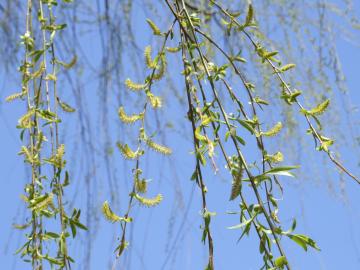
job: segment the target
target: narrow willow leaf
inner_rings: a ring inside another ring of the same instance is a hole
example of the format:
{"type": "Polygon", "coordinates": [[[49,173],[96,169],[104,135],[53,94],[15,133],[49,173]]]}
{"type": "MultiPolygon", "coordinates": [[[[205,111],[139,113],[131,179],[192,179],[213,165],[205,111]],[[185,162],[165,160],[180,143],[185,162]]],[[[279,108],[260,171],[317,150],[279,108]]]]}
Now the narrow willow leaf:
{"type": "Polygon", "coordinates": [[[320,248],[319,248],[314,240],[305,235],[299,234],[284,234],[287,236],[292,240],[299,245],[300,245],[306,252],[308,247],[309,246],[319,251],[320,251],[320,248]]]}
{"type": "Polygon", "coordinates": [[[254,100],[257,104],[268,105],[269,105],[269,102],[258,97],[255,97],[254,100]]]}
{"type": "Polygon", "coordinates": [[[57,63],[64,67],[65,69],[69,69],[73,67],[77,62],[77,56],[75,55],[71,60],[69,63],[66,63],[61,61],[57,61],[57,63]]]}
{"type": "Polygon", "coordinates": [[[146,47],[144,52],[145,60],[146,64],[149,69],[153,69],[157,67],[156,62],[157,61],[153,61],[151,55],[152,50],[150,45],[146,47]]]}
{"type": "Polygon", "coordinates": [[[254,219],[256,216],[257,215],[253,215],[250,219],[246,220],[243,222],[237,225],[229,227],[226,228],[230,229],[239,229],[250,224],[254,219]]]}
{"type": "Polygon", "coordinates": [[[320,151],[322,150],[326,152],[330,151],[328,150],[329,146],[333,145],[334,142],[335,141],[327,137],[320,135],[321,141],[321,145],[316,149],[320,151]]]}
{"type": "Polygon", "coordinates": [[[118,252],[117,255],[118,257],[121,256],[121,255],[125,249],[129,246],[129,242],[125,241],[121,241],[120,245],[115,249],[115,253],[116,251],[118,252]]]}
{"type": "Polygon", "coordinates": [[[58,97],[57,99],[58,103],[61,109],[65,112],[71,113],[76,111],[75,109],[66,103],[61,101],[58,97]]]}
{"type": "Polygon", "coordinates": [[[308,111],[305,111],[305,114],[314,115],[320,115],[324,113],[328,107],[330,103],[330,100],[328,99],[318,105],[314,108],[308,111]]]}
{"type": "Polygon", "coordinates": [[[139,120],[142,120],[144,117],[144,113],[129,115],[126,114],[123,107],[120,107],[118,111],[118,115],[121,121],[127,124],[131,124],[139,120]]]}
{"type": "Polygon", "coordinates": [[[293,177],[295,176],[290,172],[288,171],[293,170],[299,168],[299,166],[283,166],[281,167],[275,167],[265,172],[263,175],[281,175],[293,177]]]}
{"type": "Polygon", "coordinates": [[[169,148],[165,146],[158,144],[151,140],[152,139],[147,138],[145,141],[148,146],[152,149],[162,154],[166,155],[170,155],[172,152],[173,151],[169,148]]]}
{"type": "Polygon", "coordinates": [[[118,141],[117,146],[124,157],[126,159],[136,159],[142,155],[143,153],[143,152],[138,150],[134,152],[130,148],[127,144],[122,144],[119,142],[118,141]]]}
{"type": "Polygon", "coordinates": [[[233,181],[232,186],[230,198],[229,200],[231,201],[237,198],[240,195],[242,184],[241,180],[242,181],[243,170],[241,167],[239,174],[237,175],[236,176],[233,181]]]}
{"type": "Polygon", "coordinates": [[[161,202],[163,198],[162,194],[159,194],[152,198],[147,198],[143,197],[136,193],[135,192],[134,196],[139,202],[141,204],[147,207],[153,207],[157,205],[161,202]]]}
{"type": "Polygon", "coordinates": [[[232,201],[236,199],[240,194],[241,188],[241,177],[236,177],[233,181],[231,188],[230,202],[231,201],[232,201]]]}
{"type": "Polygon", "coordinates": [[[240,124],[252,134],[256,133],[254,128],[253,125],[252,125],[246,121],[244,120],[236,119],[240,124]]]}
{"type": "Polygon", "coordinates": [[[254,13],[254,12],[252,4],[249,4],[248,10],[245,22],[245,26],[247,26],[251,24],[253,19],[254,13]]]}
{"type": "Polygon", "coordinates": [[[280,122],[278,122],[275,126],[270,129],[269,130],[265,132],[261,132],[260,134],[264,136],[268,136],[269,137],[277,135],[281,130],[282,128],[282,123],[280,122]]]}
{"type": "Polygon", "coordinates": [[[292,63],[290,64],[288,64],[283,66],[278,69],[280,73],[281,72],[284,72],[289,70],[295,67],[296,67],[296,65],[292,63]]]}
{"type": "Polygon", "coordinates": [[[64,265],[64,261],[62,259],[58,259],[48,256],[50,255],[46,255],[42,257],[44,258],[43,259],[47,260],[51,265],[53,264],[61,266],[62,269],[64,265]]]}
{"type": "Polygon", "coordinates": [[[102,206],[102,212],[104,216],[108,221],[113,222],[111,223],[117,222],[122,220],[122,218],[114,213],[110,207],[110,206],[108,202],[109,201],[105,201],[102,206]]]}
{"type": "Polygon", "coordinates": [[[57,117],[55,113],[47,110],[43,110],[37,109],[36,112],[37,116],[38,116],[49,123],[58,122],[60,121],[57,117]]]}
{"type": "Polygon", "coordinates": [[[19,230],[23,230],[29,227],[32,223],[30,222],[28,223],[20,225],[18,224],[13,224],[13,227],[19,230]]]}
{"type": "Polygon", "coordinates": [[[160,30],[154,22],[149,19],[146,19],[147,22],[152,30],[154,35],[156,35],[161,36],[162,34],[160,30]]]}
{"type": "Polygon", "coordinates": [[[135,91],[139,91],[144,89],[148,86],[145,84],[141,84],[135,83],[128,78],[128,79],[125,80],[125,86],[129,89],[135,91]]]}
{"type": "Polygon", "coordinates": [[[43,236],[45,240],[50,239],[56,239],[60,238],[60,235],[56,233],[52,232],[45,232],[47,233],[43,234],[43,236]]]}

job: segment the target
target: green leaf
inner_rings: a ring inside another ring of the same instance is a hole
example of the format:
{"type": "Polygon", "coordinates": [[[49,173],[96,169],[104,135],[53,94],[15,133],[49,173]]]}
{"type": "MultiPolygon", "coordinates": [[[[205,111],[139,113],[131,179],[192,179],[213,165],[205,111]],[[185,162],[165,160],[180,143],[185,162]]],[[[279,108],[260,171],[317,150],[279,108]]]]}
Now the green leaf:
{"type": "Polygon", "coordinates": [[[87,232],[88,228],[77,220],[73,220],[75,219],[72,220],[75,226],[83,230],[86,230],[87,232]]]}
{"type": "Polygon", "coordinates": [[[232,186],[230,198],[229,200],[231,201],[238,197],[240,194],[242,186],[242,180],[243,172],[244,170],[242,166],[239,169],[239,171],[236,171],[236,175],[234,177],[232,184],[232,186]]]}
{"type": "Polygon", "coordinates": [[[246,220],[243,222],[237,225],[229,227],[226,228],[231,229],[239,229],[250,224],[254,219],[257,216],[255,215],[250,218],[251,219],[246,220]]]}
{"type": "Polygon", "coordinates": [[[121,256],[121,255],[125,249],[129,246],[129,242],[125,241],[121,241],[120,245],[115,249],[115,252],[118,251],[117,257],[118,255],[118,257],[121,256]]]}
{"type": "Polygon", "coordinates": [[[60,235],[56,233],[52,232],[46,232],[44,235],[45,238],[51,239],[55,239],[60,238],[60,235]]]}
{"type": "Polygon", "coordinates": [[[252,22],[254,14],[254,10],[252,4],[249,4],[248,10],[245,22],[245,26],[249,26],[252,22]]]}
{"type": "Polygon", "coordinates": [[[57,100],[59,104],[61,109],[65,112],[71,113],[76,111],[75,109],[66,103],[61,101],[58,97],[57,100]]]}
{"type": "Polygon", "coordinates": [[[319,251],[320,251],[320,248],[319,248],[314,240],[305,235],[299,234],[284,234],[287,236],[292,240],[299,245],[300,245],[306,252],[308,247],[309,246],[319,251]]]}
{"type": "Polygon", "coordinates": [[[248,122],[244,120],[236,119],[237,123],[238,122],[246,129],[252,134],[256,133],[255,132],[255,131],[252,125],[248,123],[248,122]]]}
{"type": "Polygon", "coordinates": [[[77,56],[75,55],[71,60],[69,63],[66,63],[61,61],[57,61],[57,63],[64,67],[65,69],[69,69],[73,67],[77,62],[77,56]]]}
{"type": "Polygon", "coordinates": [[[63,262],[64,264],[63,260],[54,258],[49,256],[50,255],[46,255],[42,258],[46,260],[51,264],[55,264],[56,265],[63,266],[63,262]]]}
{"type": "Polygon", "coordinates": [[[33,211],[36,211],[41,210],[46,208],[51,204],[53,203],[53,193],[48,193],[50,194],[45,194],[37,197],[31,200],[29,206],[33,211]]]}
{"type": "Polygon", "coordinates": [[[282,167],[276,167],[269,170],[264,173],[263,175],[280,175],[294,177],[294,175],[290,172],[288,171],[299,168],[299,166],[284,166],[282,167]]]}

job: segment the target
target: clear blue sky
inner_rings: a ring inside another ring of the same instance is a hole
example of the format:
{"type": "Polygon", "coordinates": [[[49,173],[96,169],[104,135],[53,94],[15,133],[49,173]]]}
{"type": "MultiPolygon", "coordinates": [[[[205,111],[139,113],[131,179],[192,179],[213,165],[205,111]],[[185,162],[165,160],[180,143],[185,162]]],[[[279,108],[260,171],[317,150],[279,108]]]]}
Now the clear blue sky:
{"type": "MultiPolygon", "coordinates": [[[[166,141],[181,158],[180,162],[154,155],[152,161],[143,164],[152,180],[151,193],[161,192],[165,198],[162,204],[153,210],[137,207],[134,213],[135,222],[132,226],[131,253],[126,258],[131,261],[131,269],[161,269],[168,255],[170,259],[163,269],[204,269],[208,251],[200,242],[201,236],[200,193],[189,179],[193,169],[193,157],[189,154],[191,147],[185,144],[173,131],[169,131],[166,141]],[[181,196],[182,204],[174,200],[173,196],[181,196]],[[175,176],[172,166],[178,166],[175,176]],[[181,228],[185,213],[186,217],[185,225],[181,228]],[[175,240],[180,227],[180,236],[175,240]]],[[[335,170],[321,169],[322,155],[318,154],[319,165],[318,178],[330,178],[320,182],[313,182],[284,178],[285,194],[280,204],[281,220],[289,226],[293,217],[297,219],[297,232],[309,235],[317,242],[322,252],[310,250],[306,253],[298,246],[292,242],[285,240],[284,245],[294,269],[360,270],[360,233],[358,229],[360,218],[360,187],[350,179],[344,176],[344,193],[340,191],[339,177],[335,170]],[[332,189],[330,183],[336,183],[332,189]]],[[[18,119],[24,108],[19,102],[8,104],[4,102],[5,97],[18,89],[19,79],[18,74],[7,74],[0,66],[0,147],[2,151],[0,167],[0,179],[2,188],[0,192],[0,269],[30,269],[12,254],[24,241],[23,232],[12,230],[12,223],[20,222],[26,210],[20,198],[24,185],[28,178],[22,159],[17,154],[21,146],[19,132],[15,127],[18,119]]],[[[225,172],[220,174],[218,179],[210,172],[205,175],[209,185],[209,209],[218,212],[212,223],[215,248],[215,267],[222,270],[238,268],[247,270],[258,269],[261,264],[257,243],[252,236],[236,244],[240,232],[227,230],[226,227],[237,224],[237,219],[233,216],[226,214],[226,211],[237,210],[236,204],[227,202],[229,194],[229,180],[225,172]]],[[[351,102],[355,106],[360,106],[360,75],[360,49],[339,37],[336,41],[348,85],[351,102]]],[[[113,256],[112,252],[117,243],[113,236],[114,232],[119,236],[120,230],[113,225],[108,223],[99,214],[99,221],[93,247],[91,269],[111,269],[109,262],[113,256]]],[[[115,174],[121,190],[120,209],[124,210],[131,179],[130,174],[133,163],[124,166],[119,153],[115,151],[113,163],[119,166],[115,174]]],[[[100,162],[97,168],[97,182],[94,201],[96,208],[100,213],[101,202],[109,199],[105,165],[100,162]]],[[[99,108],[97,84],[89,79],[82,91],[86,92],[87,105],[93,119],[98,122],[98,116],[96,112],[99,108]]],[[[359,176],[358,156],[360,146],[342,145],[339,141],[342,158],[350,163],[350,170],[359,176]]],[[[95,33],[82,39],[84,52],[93,56],[92,60],[95,64],[102,57],[97,54],[99,43],[91,39],[97,37],[95,33]]],[[[78,189],[67,198],[74,199],[76,205],[84,207],[85,193],[83,176],[71,183],[78,189]]],[[[76,116],[67,116],[74,119],[63,126],[64,141],[70,144],[76,142],[76,116]]],[[[81,247],[86,244],[87,233],[80,233],[79,244],[71,243],[71,252],[80,263],[83,254],[81,247]]],[[[67,156],[68,160],[80,164],[84,156],[78,154],[72,147],[67,156]]],[[[116,121],[117,102],[110,102],[109,113],[109,121],[116,121]]],[[[111,138],[115,141],[124,138],[118,128],[113,128],[111,138]]],[[[103,138],[95,123],[93,129],[96,147],[102,144],[95,140],[103,138]]],[[[176,111],[172,109],[172,113],[181,119],[186,110],[176,111]]],[[[355,119],[360,119],[360,114],[358,109],[351,116],[355,119]]],[[[142,49],[147,42],[148,34],[140,44],[142,49]]],[[[71,102],[71,91],[64,94],[71,102]]],[[[146,18],[142,13],[138,18],[146,18]]],[[[308,138],[309,145],[313,142],[308,138]]]]}

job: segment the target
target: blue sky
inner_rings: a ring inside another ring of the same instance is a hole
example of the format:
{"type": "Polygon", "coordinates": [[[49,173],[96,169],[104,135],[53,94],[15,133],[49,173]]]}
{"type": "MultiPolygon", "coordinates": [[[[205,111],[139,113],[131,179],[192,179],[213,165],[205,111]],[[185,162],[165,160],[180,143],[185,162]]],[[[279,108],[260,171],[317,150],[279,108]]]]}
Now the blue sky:
{"type": "MultiPolygon", "coordinates": [[[[200,193],[189,179],[194,169],[190,143],[182,138],[182,132],[190,132],[190,126],[177,126],[178,133],[169,128],[168,134],[158,134],[173,150],[180,159],[167,158],[150,153],[149,160],[142,164],[147,176],[152,179],[150,193],[155,194],[160,191],[165,197],[161,205],[153,210],[135,207],[133,215],[135,221],[129,234],[131,251],[124,258],[131,262],[129,269],[203,269],[207,259],[206,247],[201,244],[200,193]]],[[[345,175],[341,180],[336,170],[328,166],[322,167],[323,154],[317,153],[307,162],[319,162],[318,176],[322,181],[302,181],[301,177],[296,179],[282,178],[285,189],[283,199],[280,204],[280,217],[285,226],[290,226],[293,218],[297,219],[297,232],[306,234],[315,239],[322,252],[311,250],[305,252],[297,245],[290,241],[284,239],[284,246],[294,269],[324,269],[328,270],[349,269],[360,269],[360,233],[358,229],[360,214],[358,207],[360,195],[360,187],[345,175]]],[[[18,119],[24,109],[20,102],[8,104],[4,102],[4,98],[18,89],[19,78],[17,73],[7,73],[0,67],[0,130],[2,155],[0,169],[0,181],[3,188],[0,192],[0,255],[1,269],[28,269],[13,253],[24,240],[21,232],[12,229],[12,224],[21,221],[26,210],[20,199],[28,174],[21,159],[17,154],[21,146],[19,132],[15,127],[18,119]]],[[[261,258],[258,254],[258,245],[253,235],[238,243],[236,241],[241,232],[225,229],[238,223],[237,217],[225,213],[239,209],[237,204],[228,202],[230,180],[223,169],[216,178],[210,169],[205,175],[209,189],[209,210],[217,213],[212,222],[212,227],[215,245],[215,269],[259,269],[261,258]]],[[[75,191],[71,191],[68,195],[69,200],[79,207],[85,207],[86,195],[84,191],[84,173],[80,171],[86,154],[76,152],[78,123],[75,116],[66,116],[70,118],[62,127],[63,134],[62,139],[71,146],[67,156],[69,163],[78,162],[73,174],[75,191]]],[[[110,265],[114,257],[112,252],[117,243],[114,234],[119,235],[120,231],[115,225],[105,222],[101,215],[93,213],[99,218],[96,228],[92,229],[95,234],[91,259],[91,269],[111,269],[110,265]]],[[[338,37],[336,43],[349,90],[348,96],[354,106],[360,106],[360,86],[360,48],[338,37]]],[[[116,169],[113,176],[119,184],[119,204],[115,208],[121,212],[125,208],[133,164],[123,162],[116,148],[111,160],[116,169]]],[[[100,211],[101,203],[105,200],[110,200],[106,169],[101,156],[96,156],[97,165],[93,196],[94,210],[100,211]]],[[[88,112],[94,121],[99,121],[97,111],[101,109],[98,99],[98,83],[86,74],[88,80],[83,86],[88,112]]],[[[359,146],[344,144],[338,141],[342,159],[346,161],[351,171],[359,175],[358,154],[359,146]]],[[[82,38],[84,53],[92,56],[91,61],[96,65],[101,61],[97,32],[82,38]]],[[[71,251],[77,261],[82,262],[84,254],[83,248],[89,235],[81,233],[77,243],[71,243],[71,251]]],[[[119,126],[111,127],[111,141],[127,140],[131,130],[123,133],[119,126]]],[[[117,121],[117,107],[126,101],[110,101],[108,111],[109,121],[117,121]]],[[[96,150],[101,146],[104,135],[97,124],[92,124],[96,150]]],[[[165,114],[167,109],[176,118],[183,119],[187,109],[175,109],[169,105],[159,115],[165,114]]],[[[150,39],[147,32],[140,40],[138,46],[143,48],[150,39]]],[[[125,77],[134,76],[135,72],[133,67],[129,67],[125,77]]],[[[352,115],[353,119],[360,119],[359,110],[353,110],[352,115]]],[[[63,93],[68,100],[74,101],[69,90],[63,93]]],[[[145,31],[146,23],[136,21],[145,31]]],[[[137,18],[146,18],[145,14],[139,14],[137,18]]],[[[311,137],[305,143],[312,144],[311,137]]],[[[171,68],[169,72],[177,72],[171,68]]]]}

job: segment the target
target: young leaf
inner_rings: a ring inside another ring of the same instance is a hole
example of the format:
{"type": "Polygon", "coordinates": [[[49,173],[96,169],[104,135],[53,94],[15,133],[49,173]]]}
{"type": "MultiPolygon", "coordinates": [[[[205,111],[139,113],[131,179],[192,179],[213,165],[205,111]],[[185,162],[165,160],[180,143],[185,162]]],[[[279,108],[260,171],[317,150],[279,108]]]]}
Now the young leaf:
{"type": "Polygon", "coordinates": [[[69,63],[66,63],[61,61],[57,61],[57,63],[64,67],[65,69],[69,69],[73,67],[77,62],[77,56],[75,55],[71,60],[69,63]]]}
{"type": "Polygon", "coordinates": [[[38,211],[44,209],[46,209],[49,205],[53,204],[53,193],[49,193],[38,197],[31,200],[29,206],[33,211],[38,211]]]}
{"type": "Polygon", "coordinates": [[[283,166],[281,167],[276,167],[269,170],[264,173],[263,175],[281,175],[294,177],[294,175],[290,172],[288,171],[299,168],[299,166],[283,166]]]}
{"type": "Polygon", "coordinates": [[[246,220],[243,222],[237,225],[229,227],[226,228],[230,229],[239,229],[245,226],[246,226],[252,222],[256,216],[257,215],[253,215],[250,219],[246,220]]]}
{"type": "Polygon", "coordinates": [[[235,176],[234,177],[232,184],[231,194],[230,197],[230,201],[234,200],[236,198],[240,195],[242,184],[243,168],[244,167],[240,167],[239,171],[237,171],[235,176]]]}
{"type": "Polygon", "coordinates": [[[245,26],[249,26],[252,22],[254,14],[254,12],[252,4],[249,4],[248,10],[245,23],[245,26]]]}
{"type": "Polygon", "coordinates": [[[58,97],[57,99],[58,103],[59,104],[61,109],[65,112],[71,113],[76,111],[75,109],[66,103],[61,101],[58,97]]]}
{"type": "Polygon", "coordinates": [[[286,234],[289,238],[299,245],[300,245],[306,252],[308,247],[309,246],[319,251],[320,251],[320,248],[319,248],[314,240],[305,235],[299,234],[286,234]]]}
{"type": "Polygon", "coordinates": [[[125,249],[129,246],[129,242],[125,241],[122,240],[120,244],[115,250],[115,252],[118,251],[117,255],[118,257],[121,256],[121,255],[125,249]]]}

